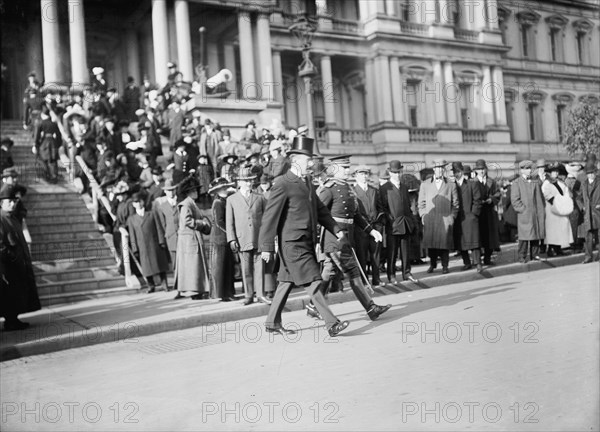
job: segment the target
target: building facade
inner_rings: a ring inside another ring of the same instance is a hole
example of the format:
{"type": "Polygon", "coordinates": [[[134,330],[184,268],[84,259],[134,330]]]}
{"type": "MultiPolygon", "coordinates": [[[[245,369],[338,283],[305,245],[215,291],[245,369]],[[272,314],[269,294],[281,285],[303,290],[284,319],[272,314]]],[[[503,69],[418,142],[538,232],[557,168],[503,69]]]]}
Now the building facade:
{"type": "Polygon", "coordinates": [[[312,110],[314,132],[324,156],[342,152],[355,153],[355,160],[383,168],[390,159],[399,159],[417,171],[434,158],[470,162],[482,157],[499,169],[514,169],[514,162],[523,158],[567,159],[560,141],[571,107],[584,96],[600,97],[600,8],[596,0],[501,1],[487,0],[142,0],[127,2],[112,0],[43,0],[13,2],[3,14],[2,61],[3,65],[2,118],[19,118],[22,93],[28,71],[35,70],[43,82],[89,83],[91,68],[102,65],[112,86],[123,88],[129,75],[139,83],[144,75],[159,86],[167,83],[167,62],[176,61],[186,81],[197,79],[197,64],[206,64],[209,78],[225,68],[231,71],[230,96],[225,100],[198,99],[195,103],[218,118],[224,126],[238,132],[250,117],[266,127],[281,119],[289,128],[307,123],[312,110]],[[304,80],[297,75],[302,58],[300,40],[288,29],[298,14],[307,11],[316,14],[318,25],[311,45],[311,59],[319,71],[307,93],[304,80]],[[201,46],[199,28],[204,28],[204,50],[201,46]]]}

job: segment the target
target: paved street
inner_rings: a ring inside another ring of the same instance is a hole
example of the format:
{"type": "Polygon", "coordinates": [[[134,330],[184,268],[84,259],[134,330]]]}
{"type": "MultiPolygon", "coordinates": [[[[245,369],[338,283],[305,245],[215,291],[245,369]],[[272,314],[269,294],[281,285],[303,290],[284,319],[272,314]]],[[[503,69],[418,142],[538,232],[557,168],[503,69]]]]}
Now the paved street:
{"type": "Polygon", "coordinates": [[[262,318],[212,325],[1,362],[2,430],[413,430],[599,430],[598,354],[599,350],[599,268],[597,263],[586,266],[577,265],[378,297],[378,303],[391,302],[394,308],[377,322],[370,322],[356,301],[333,306],[335,313],[352,323],[346,332],[334,339],[327,338],[325,329],[300,311],[283,314],[286,326],[303,330],[288,339],[263,333],[262,318]]]}

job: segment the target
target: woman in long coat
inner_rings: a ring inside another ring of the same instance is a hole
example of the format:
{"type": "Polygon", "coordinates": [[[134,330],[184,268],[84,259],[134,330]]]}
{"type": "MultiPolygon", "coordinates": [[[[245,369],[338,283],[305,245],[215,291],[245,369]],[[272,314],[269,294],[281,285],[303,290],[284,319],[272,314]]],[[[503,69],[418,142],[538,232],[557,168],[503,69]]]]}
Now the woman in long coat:
{"type": "Polygon", "coordinates": [[[208,235],[211,231],[211,221],[203,215],[195,203],[200,185],[196,178],[189,177],[180,184],[180,194],[186,197],[178,204],[179,210],[179,223],[175,271],[175,288],[178,292],[175,299],[183,297],[181,293],[185,291],[196,292],[191,297],[192,301],[202,299],[210,286],[205,252],[202,234],[208,235]]]}
{"type": "Polygon", "coordinates": [[[571,192],[564,182],[559,178],[559,174],[566,176],[566,170],[562,164],[550,165],[547,170],[549,177],[542,183],[542,192],[546,201],[545,208],[545,231],[546,229],[545,243],[548,247],[547,253],[549,257],[557,255],[563,255],[562,247],[569,247],[573,240],[573,236],[569,219],[569,215],[562,215],[556,214],[557,201],[567,197],[572,201],[572,197],[571,192]]]}
{"type": "Polygon", "coordinates": [[[5,187],[0,193],[1,208],[0,213],[0,316],[5,318],[4,331],[27,329],[28,324],[19,320],[18,315],[23,313],[35,311],[41,309],[30,253],[22,229],[21,225],[13,214],[16,208],[17,198],[13,187],[5,187]]]}
{"type": "Polygon", "coordinates": [[[419,210],[423,223],[423,247],[428,249],[430,261],[429,274],[436,268],[437,258],[440,255],[444,273],[448,273],[449,250],[454,249],[453,234],[453,225],[459,210],[458,195],[456,185],[443,176],[445,162],[434,162],[434,177],[421,183],[419,193],[419,210]],[[435,183],[440,183],[439,190],[435,183]]]}
{"type": "Polygon", "coordinates": [[[167,251],[160,247],[160,243],[156,226],[155,214],[153,211],[146,209],[146,195],[138,192],[132,195],[132,202],[136,212],[129,216],[127,224],[129,232],[131,250],[135,256],[139,258],[142,274],[145,278],[149,286],[148,292],[150,293],[155,291],[154,275],[159,274],[164,291],[168,291],[168,287],[166,273],[169,269],[167,251]]]}

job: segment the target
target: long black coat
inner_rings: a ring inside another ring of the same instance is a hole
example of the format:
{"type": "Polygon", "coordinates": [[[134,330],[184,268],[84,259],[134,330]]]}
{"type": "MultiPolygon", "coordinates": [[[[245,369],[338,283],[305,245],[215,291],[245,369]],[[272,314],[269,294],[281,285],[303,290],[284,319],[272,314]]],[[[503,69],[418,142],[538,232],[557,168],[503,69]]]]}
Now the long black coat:
{"type": "Polygon", "coordinates": [[[578,203],[584,214],[584,220],[582,225],[582,229],[584,233],[590,230],[596,230],[600,228],[600,208],[596,208],[600,205],[600,177],[597,177],[591,185],[587,179],[582,182],[580,198],[578,203]]]}
{"type": "Polygon", "coordinates": [[[386,228],[386,232],[395,235],[403,235],[412,233],[416,227],[414,221],[411,209],[411,201],[408,189],[404,183],[400,183],[400,188],[397,188],[392,182],[388,182],[380,187],[379,191],[383,210],[385,214],[386,228]]]}
{"type": "Polygon", "coordinates": [[[41,307],[39,299],[29,250],[23,234],[21,225],[14,216],[4,212],[0,212],[0,316],[7,317],[15,317],[19,314],[39,310],[41,307]]]}
{"type": "Polygon", "coordinates": [[[135,213],[130,216],[128,220],[128,226],[130,237],[130,243],[131,249],[134,254],[139,252],[140,262],[142,269],[142,276],[147,277],[164,272],[167,272],[169,268],[166,250],[160,247],[160,243],[156,226],[155,213],[147,209],[143,217],[135,213]]]}
{"type": "Polygon", "coordinates": [[[306,182],[289,170],[285,175],[280,176],[275,179],[263,217],[259,238],[259,247],[262,252],[275,252],[275,237],[278,236],[279,250],[281,264],[278,278],[279,282],[291,282],[297,285],[304,285],[321,279],[321,272],[316,258],[315,247],[317,243],[317,223],[330,232],[337,234],[340,230],[327,208],[319,199],[310,180],[306,182]]]}
{"type": "Polygon", "coordinates": [[[465,179],[461,185],[456,184],[458,190],[459,208],[459,212],[454,224],[454,245],[456,250],[464,251],[480,248],[479,216],[481,212],[481,189],[477,184],[470,180],[465,179]]]}
{"type": "Polygon", "coordinates": [[[487,249],[495,250],[500,248],[499,221],[498,214],[496,208],[501,199],[501,192],[496,181],[488,177],[484,185],[477,178],[472,180],[480,185],[482,192],[482,209],[479,222],[481,246],[487,249]],[[491,199],[491,203],[484,202],[489,198],[491,199]]]}

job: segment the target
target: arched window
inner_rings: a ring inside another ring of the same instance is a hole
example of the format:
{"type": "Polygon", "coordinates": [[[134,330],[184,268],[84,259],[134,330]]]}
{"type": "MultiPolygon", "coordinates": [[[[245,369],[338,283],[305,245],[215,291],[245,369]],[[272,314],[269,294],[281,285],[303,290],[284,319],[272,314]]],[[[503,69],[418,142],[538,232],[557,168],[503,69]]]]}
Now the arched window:
{"type": "Polygon", "coordinates": [[[564,92],[562,93],[553,94],[552,98],[555,104],[555,113],[557,138],[560,143],[562,140],[567,120],[569,110],[575,98],[574,94],[564,92]]]}
{"type": "Polygon", "coordinates": [[[590,47],[591,31],[594,26],[591,22],[585,19],[581,19],[573,22],[573,27],[575,28],[576,40],[576,45],[577,59],[579,64],[584,65],[589,64],[590,60],[590,47]]]}
{"type": "Polygon", "coordinates": [[[564,62],[564,46],[563,42],[565,33],[563,32],[568,21],[567,19],[559,15],[552,15],[545,19],[549,28],[550,61],[564,62]]]}
{"type": "Polygon", "coordinates": [[[526,114],[528,129],[528,135],[529,141],[543,141],[543,124],[542,120],[543,104],[546,97],[546,93],[539,91],[531,91],[523,94],[523,98],[526,108],[526,114]]]}
{"type": "Polygon", "coordinates": [[[524,58],[532,59],[536,59],[536,41],[537,25],[541,16],[533,11],[526,11],[518,13],[516,16],[519,24],[519,26],[521,41],[521,53],[524,58]]]}

